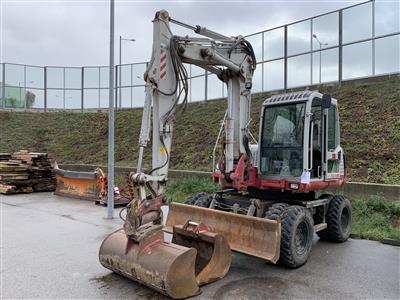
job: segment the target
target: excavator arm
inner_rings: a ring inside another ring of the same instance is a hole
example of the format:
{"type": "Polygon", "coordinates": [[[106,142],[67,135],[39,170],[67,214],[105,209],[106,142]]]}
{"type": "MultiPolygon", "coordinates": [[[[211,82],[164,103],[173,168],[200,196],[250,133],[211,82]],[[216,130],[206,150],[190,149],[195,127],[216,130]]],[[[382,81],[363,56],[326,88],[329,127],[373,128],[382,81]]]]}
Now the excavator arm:
{"type": "Polygon", "coordinates": [[[145,185],[150,186],[154,197],[163,194],[167,180],[170,156],[174,118],[179,103],[185,106],[188,96],[188,75],[184,64],[193,64],[217,75],[219,79],[226,83],[228,92],[227,117],[225,121],[225,134],[224,143],[225,147],[224,172],[228,174],[234,170],[234,162],[243,154],[248,154],[248,129],[250,121],[250,111],[252,78],[256,63],[254,53],[250,43],[241,37],[228,37],[199,26],[193,27],[171,19],[166,11],[159,11],[153,21],[154,25],[152,58],[145,74],[146,86],[146,92],[139,143],[139,156],[137,170],[131,177],[136,187],[136,193],[135,198],[142,201],[146,198],[145,185]],[[170,22],[190,28],[205,38],[181,37],[173,35],[169,26],[170,22]],[[144,151],[149,141],[152,126],[152,170],[148,173],[143,172],[143,159],[144,151]]]}

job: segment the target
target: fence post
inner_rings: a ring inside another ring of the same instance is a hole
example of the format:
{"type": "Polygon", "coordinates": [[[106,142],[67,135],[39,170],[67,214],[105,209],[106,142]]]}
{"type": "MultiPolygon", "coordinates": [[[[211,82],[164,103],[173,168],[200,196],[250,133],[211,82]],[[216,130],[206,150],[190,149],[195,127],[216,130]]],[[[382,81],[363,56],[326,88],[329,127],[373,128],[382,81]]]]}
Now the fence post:
{"type": "Polygon", "coordinates": [[[287,87],[287,25],[285,25],[284,28],[284,90],[286,93],[287,87]]]}
{"type": "Polygon", "coordinates": [[[375,66],[375,1],[372,1],[372,76],[375,76],[375,71],[376,73],[375,66]]]}
{"type": "Polygon", "coordinates": [[[311,50],[310,57],[310,85],[313,85],[313,19],[311,19],[310,22],[310,29],[311,27],[310,36],[310,52],[311,50]]]}
{"type": "Polygon", "coordinates": [[[119,74],[118,75],[119,66],[117,65],[115,65],[115,85],[114,83],[115,89],[115,101],[114,106],[117,111],[118,109],[118,96],[120,92],[121,94],[121,90],[118,90],[119,74]]]}
{"type": "Polygon", "coordinates": [[[205,72],[205,96],[204,98],[206,102],[208,99],[208,94],[207,96],[208,92],[208,73],[206,69],[205,72]]]}
{"type": "Polygon", "coordinates": [[[44,70],[44,112],[47,112],[47,68],[45,65],[44,70]]]}
{"type": "MultiPolygon", "coordinates": [[[[26,82],[27,84],[26,79],[26,65],[24,65],[24,110],[28,109],[27,108],[26,97],[26,82]]],[[[20,88],[20,96],[21,94],[21,86],[20,88]]],[[[20,97],[21,99],[21,96],[20,97]]]]}
{"type": "Polygon", "coordinates": [[[5,85],[6,87],[5,82],[5,68],[6,64],[4,63],[3,62],[2,75],[2,107],[5,108],[5,85]]]}
{"type": "MultiPolygon", "coordinates": [[[[262,75],[261,73],[262,77],[261,75],[262,83],[262,92],[264,92],[264,65],[266,64],[262,63],[261,65],[262,75]]],[[[264,54],[264,32],[262,32],[262,37],[261,35],[262,43],[262,61],[264,62],[265,59],[264,54]]]]}
{"type": "Polygon", "coordinates": [[[342,27],[343,21],[343,11],[341,10],[339,10],[339,53],[338,57],[339,61],[338,62],[338,80],[340,87],[342,83],[342,74],[343,50],[342,44],[343,32],[343,25],[342,27]]]}
{"type": "Polygon", "coordinates": [[[84,110],[84,67],[81,67],[81,112],[85,111],[84,110]]]}

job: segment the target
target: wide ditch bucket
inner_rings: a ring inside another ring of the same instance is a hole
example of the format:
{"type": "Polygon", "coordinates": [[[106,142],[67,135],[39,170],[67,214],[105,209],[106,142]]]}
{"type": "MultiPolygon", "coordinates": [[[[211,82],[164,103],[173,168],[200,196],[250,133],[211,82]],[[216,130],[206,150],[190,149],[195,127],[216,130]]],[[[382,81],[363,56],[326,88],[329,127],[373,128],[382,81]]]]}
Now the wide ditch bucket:
{"type": "Polygon", "coordinates": [[[243,215],[190,205],[175,203],[170,203],[168,216],[166,226],[162,230],[172,233],[175,225],[180,224],[184,224],[189,220],[198,223],[202,223],[206,225],[209,231],[220,235],[226,238],[232,250],[249,255],[261,258],[275,264],[279,258],[281,233],[281,222],[277,221],[243,215]]]}
{"type": "Polygon", "coordinates": [[[128,278],[148,286],[174,299],[186,298],[200,293],[199,286],[223,277],[229,269],[231,261],[231,255],[228,242],[223,236],[208,231],[204,225],[185,221],[182,225],[174,226],[172,230],[173,235],[172,242],[165,241],[161,225],[148,225],[146,236],[139,241],[135,241],[127,237],[122,228],[108,235],[100,247],[99,260],[103,266],[128,278]]]}

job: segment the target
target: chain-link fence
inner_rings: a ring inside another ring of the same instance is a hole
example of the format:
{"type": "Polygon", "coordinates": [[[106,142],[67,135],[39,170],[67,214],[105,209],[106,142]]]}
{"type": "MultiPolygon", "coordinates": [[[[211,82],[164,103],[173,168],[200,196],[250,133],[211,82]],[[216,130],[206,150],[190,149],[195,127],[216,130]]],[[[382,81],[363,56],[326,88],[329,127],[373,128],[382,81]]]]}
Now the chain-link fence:
{"type": "MultiPolygon", "coordinates": [[[[257,67],[253,79],[253,92],[273,91],[324,83],[340,83],[347,80],[392,74],[398,74],[400,70],[400,5],[398,1],[371,1],[249,35],[245,37],[252,43],[257,59],[257,67]]],[[[75,110],[102,109],[108,107],[108,66],[74,67],[58,67],[48,66],[44,67],[6,63],[1,63],[0,68],[0,108],[14,108],[46,110],[75,110]]],[[[143,76],[147,62],[116,66],[116,107],[122,108],[141,107],[144,101],[144,86],[143,76]]],[[[225,85],[216,76],[195,65],[186,65],[189,75],[189,101],[198,101],[221,98],[226,95],[225,85]]]]}

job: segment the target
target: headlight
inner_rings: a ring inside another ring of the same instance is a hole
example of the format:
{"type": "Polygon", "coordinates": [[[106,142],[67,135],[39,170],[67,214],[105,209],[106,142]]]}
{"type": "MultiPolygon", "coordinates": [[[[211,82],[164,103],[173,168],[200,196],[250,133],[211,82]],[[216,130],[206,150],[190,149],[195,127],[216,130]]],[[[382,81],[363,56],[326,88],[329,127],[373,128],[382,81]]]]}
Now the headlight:
{"type": "Polygon", "coordinates": [[[290,185],[290,189],[297,190],[299,187],[300,186],[296,183],[291,183],[290,185]]]}

